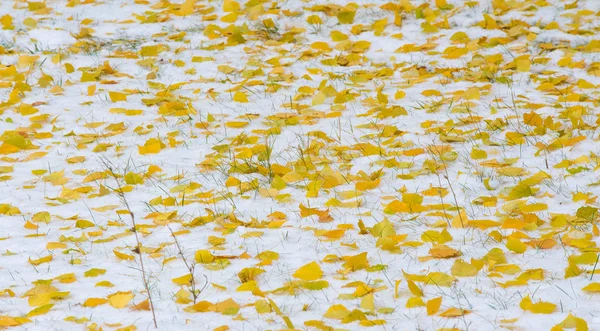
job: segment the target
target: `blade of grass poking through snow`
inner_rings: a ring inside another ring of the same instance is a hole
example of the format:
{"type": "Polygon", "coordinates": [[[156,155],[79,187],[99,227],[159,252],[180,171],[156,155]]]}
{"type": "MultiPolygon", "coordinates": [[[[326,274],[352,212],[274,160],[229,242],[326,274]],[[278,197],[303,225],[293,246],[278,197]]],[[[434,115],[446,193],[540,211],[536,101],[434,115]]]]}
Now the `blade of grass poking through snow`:
{"type": "Polygon", "coordinates": [[[594,266],[591,273],[590,277],[590,281],[592,280],[595,273],[598,262],[600,259],[600,254],[597,254],[596,261],[594,262],[594,266]]]}

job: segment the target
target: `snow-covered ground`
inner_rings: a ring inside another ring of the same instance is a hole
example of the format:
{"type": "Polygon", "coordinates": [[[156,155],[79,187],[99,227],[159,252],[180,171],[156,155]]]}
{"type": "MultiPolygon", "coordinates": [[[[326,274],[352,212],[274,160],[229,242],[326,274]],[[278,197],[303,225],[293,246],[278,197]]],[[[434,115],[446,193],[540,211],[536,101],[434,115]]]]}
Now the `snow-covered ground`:
{"type": "Polygon", "coordinates": [[[600,0],[373,1],[93,0],[2,1],[0,12],[0,327],[31,330],[149,330],[258,330],[298,329],[308,330],[600,330],[599,218],[600,122],[600,0]]]}

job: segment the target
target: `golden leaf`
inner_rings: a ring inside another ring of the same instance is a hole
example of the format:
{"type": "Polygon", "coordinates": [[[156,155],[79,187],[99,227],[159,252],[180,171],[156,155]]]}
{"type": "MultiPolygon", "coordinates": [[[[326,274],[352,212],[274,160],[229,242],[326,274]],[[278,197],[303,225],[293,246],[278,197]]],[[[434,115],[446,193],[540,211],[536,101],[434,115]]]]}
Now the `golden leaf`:
{"type": "Polygon", "coordinates": [[[109,302],[109,300],[104,298],[88,298],[82,305],[82,306],[87,307],[95,307],[99,305],[102,305],[108,302],[109,302]]]}
{"type": "Polygon", "coordinates": [[[113,307],[119,309],[123,308],[134,298],[134,294],[130,291],[128,292],[117,292],[110,295],[108,297],[109,304],[113,307]]]}
{"type": "Polygon", "coordinates": [[[52,255],[49,255],[33,260],[30,258],[28,259],[29,263],[35,266],[37,266],[43,263],[46,263],[52,261],[53,257],[52,255]]]}
{"type": "Polygon", "coordinates": [[[441,306],[442,301],[442,297],[437,297],[427,301],[426,305],[427,315],[434,315],[438,311],[441,306]]]}
{"type": "Polygon", "coordinates": [[[463,309],[456,308],[452,307],[454,308],[450,308],[439,314],[439,316],[444,317],[450,318],[453,317],[457,317],[465,315],[469,313],[470,311],[463,309]]]}
{"type": "Polygon", "coordinates": [[[307,281],[317,280],[323,277],[323,273],[318,263],[313,261],[303,266],[296,270],[296,271],[293,275],[293,277],[307,281]]]}
{"type": "Polygon", "coordinates": [[[461,252],[445,245],[436,245],[430,249],[429,252],[430,255],[436,258],[449,258],[456,257],[461,255],[461,252]]]}

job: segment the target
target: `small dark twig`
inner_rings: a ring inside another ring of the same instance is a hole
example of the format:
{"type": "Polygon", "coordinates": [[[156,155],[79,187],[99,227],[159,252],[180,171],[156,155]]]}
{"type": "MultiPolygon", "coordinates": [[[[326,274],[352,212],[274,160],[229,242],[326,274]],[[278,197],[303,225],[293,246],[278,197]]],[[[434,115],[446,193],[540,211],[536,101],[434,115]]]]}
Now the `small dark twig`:
{"type": "Polygon", "coordinates": [[[117,192],[123,201],[132,221],[132,230],[135,236],[136,242],[136,247],[133,251],[139,255],[139,257],[143,284],[146,290],[155,328],[158,328],[156,316],[147,275],[145,269],[141,248],[142,248],[141,242],[138,234],[137,227],[134,214],[130,207],[124,191],[123,190],[120,182],[117,176],[113,171],[112,167],[106,162],[104,162],[105,167],[110,171],[117,184],[118,188],[117,192]]]}
{"type": "Polygon", "coordinates": [[[196,264],[189,264],[186,258],[183,253],[183,251],[175,234],[171,228],[167,224],[167,228],[168,228],[174,240],[176,246],[178,250],[178,253],[181,257],[183,261],[191,276],[190,284],[190,288],[193,298],[193,302],[196,303],[198,298],[203,291],[208,285],[208,278],[204,274],[205,283],[201,289],[197,291],[196,287],[195,274],[194,275],[196,264]]]}

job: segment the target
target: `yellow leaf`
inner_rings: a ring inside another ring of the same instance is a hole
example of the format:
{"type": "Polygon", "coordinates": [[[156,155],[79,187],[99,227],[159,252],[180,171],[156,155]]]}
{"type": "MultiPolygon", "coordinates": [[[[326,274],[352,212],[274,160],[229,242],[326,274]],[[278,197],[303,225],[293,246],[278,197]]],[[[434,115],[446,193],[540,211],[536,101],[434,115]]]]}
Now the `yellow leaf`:
{"type": "Polygon", "coordinates": [[[95,307],[106,303],[110,300],[103,298],[88,298],[82,305],[82,306],[87,307],[95,307]]]}
{"type": "Polygon", "coordinates": [[[104,171],[100,171],[98,172],[93,172],[88,175],[84,178],[82,182],[85,183],[91,182],[94,181],[98,181],[98,180],[107,178],[108,174],[104,171]]]}
{"type": "Polygon", "coordinates": [[[207,264],[213,262],[214,258],[214,257],[209,251],[205,250],[197,250],[195,254],[195,259],[197,263],[207,264]]]}
{"type": "Polygon", "coordinates": [[[352,24],[354,20],[356,13],[356,11],[344,10],[343,10],[337,14],[337,17],[340,24],[352,24]]]}
{"type": "Polygon", "coordinates": [[[437,297],[427,301],[426,306],[427,311],[427,315],[434,315],[438,311],[441,306],[442,301],[442,297],[437,297]]]}
{"type": "Polygon", "coordinates": [[[86,220],[77,220],[75,225],[77,228],[84,229],[85,229],[96,226],[95,225],[95,224],[90,221],[86,220]]]}
{"type": "Polygon", "coordinates": [[[374,320],[362,319],[364,320],[360,320],[359,324],[362,326],[369,327],[378,326],[386,324],[386,320],[380,319],[374,320]]]}
{"type": "Polygon", "coordinates": [[[449,258],[456,257],[461,255],[461,252],[445,245],[436,245],[430,249],[429,252],[430,255],[436,258],[449,258]]]}
{"type": "Polygon", "coordinates": [[[66,63],[64,64],[65,70],[68,73],[73,73],[75,69],[73,65],[70,63],[66,63]]]}
{"type": "Polygon", "coordinates": [[[53,256],[51,255],[47,255],[47,256],[34,260],[33,261],[30,257],[29,259],[29,263],[35,266],[40,265],[40,264],[50,262],[53,258],[53,256]]]}
{"type": "Polygon", "coordinates": [[[505,136],[507,141],[508,145],[521,145],[525,143],[525,135],[521,133],[517,132],[506,132],[505,136]]]}
{"type": "MultiPolygon", "coordinates": [[[[319,41],[311,44],[311,48],[318,50],[327,52],[332,50],[331,49],[331,48],[327,42],[319,41]]],[[[320,93],[322,93],[321,91],[320,93]]]]}
{"type": "Polygon", "coordinates": [[[399,286],[401,282],[401,280],[395,280],[394,291],[394,299],[398,299],[399,295],[399,286]]]}
{"type": "Polygon", "coordinates": [[[227,299],[227,300],[213,304],[210,308],[209,306],[209,311],[216,312],[218,312],[225,315],[232,315],[236,314],[239,310],[241,306],[232,299],[231,298],[227,299]]]}
{"type": "Polygon", "coordinates": [[[76,281],[77,280],[75,274],[73,273],[68,273],[55,277],[56,281],[57,280],[61,283],[67,284],[68,283],[72,283],[76,281]]]}
{"type": "Polygon", "coordinates": [[[443,312],[439,314],[439,316],[444,317],[450,318],[451,317],[457,317],[462,316],[469,313],[469,311],[464,309],[454,308],[450,308],[443,312]]]}
{"type": "Polygon", "coordinates": [[[362,297],[362,298],[360,301],[360,308],[365,309],[370,311],[374,311],[375,309],[375,299],[372,292],[368,294],[362,297]]]}
{"type": "Polygon", "coordinates": [[[67,245],[65,243],[57,242],[48,242],[46,246],[46,249],[50,250],[59,249],[63,249],[67,248],[67,245]]]}
{"type": "Polygon", "coordinates": [[[320,17],[316,15],[311,15],[307,17],[306,22],[309,24],[314,25],[318,25],[323,23],[320,17]]]}
{"type": "Polygon", "coordinates": [[[410,205],[418,205],[422,203],[423,202],[423,198],[421,195],[414,193],[402,193],[402,202],[403,202],[410,205]]]}
{"type": "Polygon", "coordinates": [[[223,11],[226,12],[236,12],[240,10],[240,5],[237,1],[231,0],[224,0],[223,3],[223,11]]]}
{"type": "Polygon", "coordinates": [[[218,246],[224,244],[226,241],[226,239],[224,238],[212,236],[209,236],[208,241],[208,243],[214,246],[218,246]]]}
{"type": "Polygon", "coordinates": [[[279,259],[279,255],[277,252],[269,251],[266,251],[259,253],[256,257],[262,261],[271,260],[275,260],[279,259]]]}
{"type": "Polygon", "coordinates": [[[367,252],[363,252],[363,253],[348,257],[346,261],[342,266],[353,271],[364,269],[368,267],[369,265],[367,258],[367,252]]]}
{"type": "Polygon", "coordinates": [[[546,302],[541,302],[540,300],[540,302],[533,304],[530,310],[534,313],[539,314],[550,314],[554,312],[556,308],[556,305],[552,303],[546,302]]]}
{"type": "Polygon", "coordinates": [[[410,308],[421,307],[426,305],[421,296],[413,296],[408,299],[405,305],[406,308],[410,308]]]}
{"type": "Polygon", "coordinates": [[[261,231],[250,231],[241,235],[242,238],[253,238],[262,236],[265,233],[261,231]]]}
{"type": "Polygon", "coordinates": [[[517,277],[517,280],[526,280],[524,281],[533,280],[543,280],[544,278],[544,269],[539,268],[537,269],[529,269],[524,272],[517,277]]]}
{"type": "Polygon", "coordinates": [[[51,219],[50,213],[46,211],[42,212],[39,212],[33,215],[32,219],[31,221],[35,223],[49,223],[51,219]]]}
{"type": "Polygon", "coordinates": [[[515,59],[515,61],[516,67],[518,72],[529,72],[531,67],[531,62],[528,56],[521,56],[515,59]]]}
{"type": "Polygon", "coordinates": [[[451,270],[452,275],[462,277],[471,277],[477,275],[478,271],[478,269],[474,266],[468,263],[461,259],[457,259],[454,264],[451,270]]]}
{"type": "Polygon", "coordinates": [[[206,301],[201,301],[197,303],[188,307],[184,308],[184,311],[189,312],[206,312],[214,305],[210,302],[206,301]]]}
{"type": "Polygon", "coordinates": [[[429,284],[446,287],[448,287],[452,285],[455,281],[456,279],[453,277],[447,274],[439,272],[432,272],[427,275],[426,281],[428,285],[429,284]]]}
{"type": "Polygon", "coordinates": [[[132,309],[136,311],[140,311],[144,310],[145,311],[149,311],[151,310],[148,299],[145,300],[134,305],[132,309]]]}
{"type": "Polygon", "coordinates": [[[486,29],[498,29],[498,26],[495,19],[491,16],[487,14],[484,14],[484,23],[483,27],[486,29]]]}
{"type": "Polygon", "coordinates": [[[443,9],[447,7],[448,5],[446,0],[435,0],[436,7],[441,8],[439,9],[443,9]]]}
{"type": "Polygon", "coordinates": [[[240,103],[247,103],[248,101],[248,99],[246,93],[239,91],[238,91],[234,93],[233,100],[240,103]]]}
{"type": "Polygon", "coordinates": [[[236,70],[236,69],[230,66],[226,65],[220,65],[217,67],[218,71],[219,71],[226,74],[230,74],[235,72],[236,70]]]}
{"type": "Polygon", "coordinates": [[[192,278],[192,274],[189,273],[180,277],[173,278],[172,281],[173,282],[176,284],[181,285],[191,285],[192,278]]]}
{"type": "Polygon", "coordinates": [[[377,238],[383,238],[396,235],[396,232],[391,222],[386,218],[385,217],[382,221],[376,224],[371,228],[369,230],[372,235],[377,238]]]}
{"type": "Polygon", "coordinates": [[[0,24],[1,24],[3,29],[6,30],[13,30],[14,28],[13,21],[13,17],[10,15],[7,14],[1,17],[0,18],[0,24]]]}
{"type": "Polygon", "coordinates": [[[118,258],[124,260],[129,260],[133,261],[135,259],[134,256],[122,253],[116,250],[113,250],[114,255],[118,258]]]}
{"type": "Polygon", "coordinates": [[[590,283],[582,289],[584,291],[594,293],[599,293],[600,291],[600,283],[590,283]]]}
{"type": "Polygon", "coordinates": [[[28,67],[35,63],[39,58],[39,56],[29,55],[20,55],[18,59],[17,65],[19,68],[23,68],[28,67]]]}
{"type": "Polygon", "coordinates": [[[458,215],[453,218],[451,222],[452,227],[455,228],[465,228],[468,224],[468,220],[466,212],[463,210],[461,210],[458,215]]]}
{"type": "Polygon", "coordinates": [[[461,47],[451,46],[444,50],[444,53],[443,58],[450,59],[457,59],[465,55],[469,52],[469,49],[465,47],[461,47]]]}
{"type": "Polygon", "coordinates": [[[265,272],[263,269],[259,268],[251,267],[250,267],[242,269],[238,274],[238,277],[242,283],[250,282],[251,281],[255,281],[257,276],[265,272]]]}
{"type": "Polygon", "coordinates": [[[101,269],[93,268],[84,272],[84,276],[87,277],[96,277],[102,275],[103,275],[107,272],[106,271],[105,269],[101,269]]]}
{"type": "Polygon", "coordinates": [[[267,300],[262,299],[260,300],[255,301],[254,305],[257,312],[257,313],[261,314],[273,312],[272,311],[271,307],[267,300]]]}
{"type": "Polygon", "coordinates": [[[33,307],[45,305],[49,303],[50,303],[51,297],[51,293],[44,292],[40,292],[30,296],[28,300],[28,304],[33,307]]]}
{"type": "Polygon", "coordinates": [[[483,159],[487,158],[487,152],[484,150],[477,149],[473,147],[470,155],[472,159],[483,159]]]}
{"type": "Polygon", "coordinates": [[[570,260],[566,269],[565,267],[565,273],[564,277],[565,279],[567,278],[574,277],[578,276],[584,272],[584,270],[580,268],[579,267],[579,266],[571,261],[570,260]]]}
{"type": "Polygon", "coordinates": [[[150,138],[145,142],[144,146],[138,146],[138,150],[139,154],[144,155],[151,154],[155,154],[159,153],[162,149],[166,147],[167,146],[163,143],[157,138],[150,138]]]}
{"type": "Polygon", "coordinates": [[[26,317],[31,317],[41,315],[46,313],[55,305],[53,304],[45,304],[47,305],[40,306],[32,310],[26,314],[26,317]]]}
{"type": "Polygon", "coordinates": [[[407,281],[408,287],[410,291],[414,296],[421,297],[424,295],[421,289],[411,280],[407,279],[407,281]]]}
{"type": "Polygon", "coordinates": [[[235,289],[237,290],[235,291],[241,292],[246,291],[250,292],[255,295],[259,296],[264,297],[264,292],[262,292],[258,286],[256,281],[248,281],[243,283],[235,289]]]}
{"type": "Polygon", "coordinates": [[[406,92],[401,90],[397,90],[395,94],[394,93],[394,98],[397,100],[402,99],[406,96],[406,92]]]}
{"type": "Polygon", "coordinates": [[[549,314],[555,311],[556,305],[548,302],[544,302],[540,301],[539,302],[534,304],[531,299],[529,295],[526,296],[526,297],[521,300],[520,305],[519,305],[521,309],[535,313],[548,314],[549,314]]]}
{"type": "Polygon", "coordinates": [[[77,163],[85,162],[86,158],[85,156],[73,156],[75,157],[67,158],[66,160],[67,162],[72,164],[77,163]]]}
{"type": "Polygon", "coordinates": [[[587,323],[584,319],[576,317],[570,313],[569,313],[567,317],[561,322],[554,326],[551,330],[552,331],[564,331],[564,329],[575,329],[575,331],[588,331],[589,329],[587,323]]]}
{"type": "Polygon", "coordinates": [[[311,100],[313,106],[322,104],[325,100],[326,97],[324,93],[322,92],[318,92],[313,96],[312,101],[311,100]]]}
{"type": "Polygon", "coordinates": [[[313,261],[314,262],[312,262],[301,267],[293,274],[293,277],[307,281],[317,280],[321,278],[323,275],[323,273],[318,263],[313,261]]]}
{"type": "Polygon", "coordinates": [[[336,229],[332,230],[326,231],[320,234],[319,235],[332,239],[339,239],[345,235],[346,229],[336,229]]]}
{"type": "Polygon", "coordinates": [[[134,298],[134,294],[130,291],[128,292],[117,292],[112,294],[108,296],[109,304],[113,307],[119,309],[123,308],[134,298]]]}
{"type": "Polygon", "coordinates": [[[520,207],[521,212],[524,213],[532,213],[547,210],[548,207],[547,204],[543,203],[536,203],[532,204],[526,205],[520,207]]]}
{"type": "Polygon", "coordinates": [[[114,287],[114,286],[111,282],[107,281],[101,281],[97,283],[94,285],[97,287],[114,287]]]}
{"type": "Polygon", "coordinates": [[[7,327],[18,326],[26,322],[30,322],[29,320],[22,318],[6,316],[1,316],[0,314],[0,327],[7,327]]]}
{"type": "Polygon", "coordinates": [[[472,88],[468,88],[465,92],[465,99],[470,100],[479,100],[480,98],[480,96],[479,89],[475,87],[470,87],[472,88]]]}
{"type": "Polygon", "coordinates": [[[110,91],[109,94],[110,100],[114,103],[121,101],[127,101],[127,95],[125,94],[120,92],[110,91]]]}
{"type": "Polygon", "coordinates": [[[238,15],[236,12],[230,12],[229,14],[222,16],[220,20],[223,22],[229,23],[233,23],[237,21],[238,15]]]}
{"type": "Polygon", "coordinates": [[[133,173],[134,172],[129,172],[125,174],[124,179],[126,184],[132,185],[136,185],[143,184],[144,182],[143,174],[133,173]]]}
{"type": "Polygon", "coordinates": [[[334,305],[333,305],[328,309],[324,315],[325,318],[338,319],[340,320],[346,317],[350,312],[346,307],[340,304],[336,304],[334,305]]]}
{"type": "Polygon", "coordinates": [[[225,123],[225,126],[231,128],[242,128],[248,125],[249,123],[250,122],[240,121],[231,121],[225,123]]]}
{"type": "Polygon", "coordinates": [[[301,283],[301,286],[306,289],[315,291],[317,290],[321,290],[329,287],[329,283],[325,280],[319,280],[317,281],[305,281],[301,283]]]}
{"type": "Polygon", "coordinates": [[[140,51],[140,55],[144,57],[155,57],[160,53],[165,50],[165,49],[164,45],[150,45],[146,46],[143,46],[140,51]]]}
{"type": "Polygon", "coordinates": [[[543,125],[543,120],[541,116],[532,110],[530,113],[527,113],[523,114],[523,120],[526,125],[535,126],[539,126],[543,125]]]}
{"type": "Polygon", "coordinates": [[[43,181],[50,182],[52,185],[57,186],[63,185],[68,182],[68,178],[64,178],[64,170],[62,170],[53,173],[49,175],[43,177],[43,181]]]}
{"type": "Polygon", "coordinates": [[[518,239],[512,237],[507,240],[506,247],[512,251],[520,254],[526,251],[527,247],[527,245],[523,243],[518,239]]]}
{"type": "Polygon", "coordinates": [[[508,200],[513,200],[520,199],[526,197],[532,196],[535,194],[535,190],[529,185],[523,181],[521,181],[516,185],[512,188],[508,195],[508,200]]]}
{"type": "Polygon", "coordinates": [[[192,293],[184,288],[182,288],[177,292],[175,293],[174,297],[176,298],[175,302],[179,304],[187,304],[193,301],[191,298],[192,297],[192,293]]]}
{"type": "Polygon", "coordinates": [[[186,16],[191,15],[194,11],[194,6],[197,0],[187,0],[180,6],[179,11],[177,14],[180,16],[186,16]]]}

